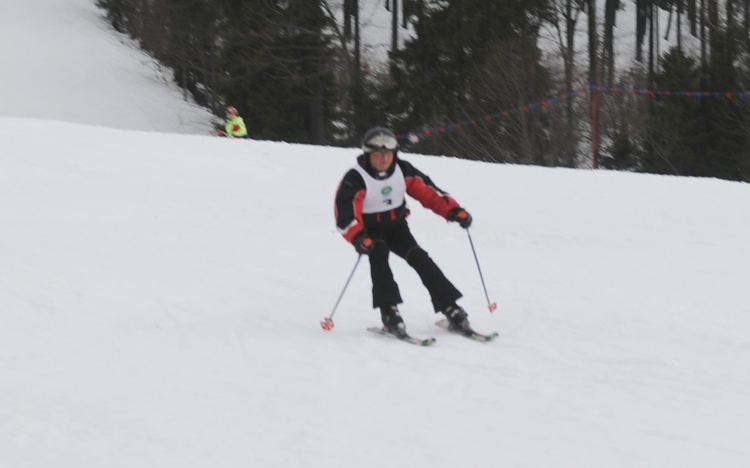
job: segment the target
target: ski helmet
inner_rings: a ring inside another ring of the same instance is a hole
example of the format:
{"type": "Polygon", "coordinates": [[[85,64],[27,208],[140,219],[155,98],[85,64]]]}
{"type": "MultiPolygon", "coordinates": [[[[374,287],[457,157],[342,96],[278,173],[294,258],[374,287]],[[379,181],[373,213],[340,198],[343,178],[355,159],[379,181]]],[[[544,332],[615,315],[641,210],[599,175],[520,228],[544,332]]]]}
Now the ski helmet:
{"type": "Polygon", "coordinates": [[[229,115],[239,115],[239,114],[236,108],[232,106],[228,106],[226,109],[226,114],[229,115]]]}
{"type": "Polygon", "coordinates": [[[393,132],[387,128],[381,127],[374,127],[366,132],[362,140],[362,150],[366,153],[381,149],[387,149],[395,152],[398,147],[398,142],[393,132]]]}

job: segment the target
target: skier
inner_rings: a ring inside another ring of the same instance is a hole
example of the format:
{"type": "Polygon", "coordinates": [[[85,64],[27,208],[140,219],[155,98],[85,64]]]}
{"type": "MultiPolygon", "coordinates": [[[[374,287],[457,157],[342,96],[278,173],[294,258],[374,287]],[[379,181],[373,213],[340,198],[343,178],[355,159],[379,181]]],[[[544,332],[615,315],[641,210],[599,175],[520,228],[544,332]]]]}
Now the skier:
{"type": "Polygon", "coordinates": [[[443,313],[447,317],[450,329],[463,334],[471,334],[467,313],[455,303],[462,295],[446,277],[424,249],[418,245],[410,230],[406,219],[409,213],[405,198],[407,194],[435,213],[467,229],[472,224],[472,216],[450,196],[438,188],[428,176],[397,156],[398,142],[392,131],[382,127],[375,127],[366,132],[362,141],[363,154],[359,155],[355,166],[345,174],[338,188],[335,200],[335,216],[338,230],[346,240],[353,244],[357,252],[369,256],[372,283],[373,307],[380,309],[382,322],[387,331],[401,338],[408,336],[397,305],[403,302],[389,264],[389,254],[392,252],[405,260],[417,272],[430,295],[435,312],[443,313]]]}
{"type": "Polygon", "coordinates": [[[220,129],[219,130],[220,135],[232,138],[248,138],[246,126],[243,119],[239,114],[236,108],[232,106],[228,106],[226,109],[226,121],[224,130],[220,129]]]}

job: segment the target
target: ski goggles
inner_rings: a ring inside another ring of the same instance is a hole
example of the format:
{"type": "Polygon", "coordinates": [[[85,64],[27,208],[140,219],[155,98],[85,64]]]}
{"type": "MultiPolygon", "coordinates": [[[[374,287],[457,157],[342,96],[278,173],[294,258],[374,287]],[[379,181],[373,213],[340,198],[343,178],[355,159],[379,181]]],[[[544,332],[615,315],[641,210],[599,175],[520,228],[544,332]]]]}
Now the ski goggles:
{"type": "Polygon", "coordinates": [[[398,141],[394,137],[384,134],[380,134],[382,135],[377,135],[367,141],[364,146],[368,149],[372,151],[380,150],[385,149],[392,151],[398,148],[398,141]]]}

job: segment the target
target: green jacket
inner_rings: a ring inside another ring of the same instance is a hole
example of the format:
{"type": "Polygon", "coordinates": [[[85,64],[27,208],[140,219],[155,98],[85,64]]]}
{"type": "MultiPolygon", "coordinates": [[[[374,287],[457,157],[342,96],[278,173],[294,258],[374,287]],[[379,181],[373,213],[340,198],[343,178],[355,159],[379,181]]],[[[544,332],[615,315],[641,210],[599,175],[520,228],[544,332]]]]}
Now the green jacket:
{"type": "Polygon", "coordinates": [[[237,116],[227,121],[225,126],[226,136],[232,138],[243,138],[247,136],[247,131],[246,126],[242,117],[237,116]]]}

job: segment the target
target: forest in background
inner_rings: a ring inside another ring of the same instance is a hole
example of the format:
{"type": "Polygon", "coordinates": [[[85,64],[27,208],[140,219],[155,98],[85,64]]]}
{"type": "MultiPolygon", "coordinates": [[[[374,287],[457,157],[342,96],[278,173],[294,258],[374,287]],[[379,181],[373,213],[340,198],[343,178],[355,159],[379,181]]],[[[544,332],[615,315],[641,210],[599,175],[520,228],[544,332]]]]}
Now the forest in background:
{"type": "Polygon", "coordinates": [[[569,167],[600,167],[654,173],[750,181],[750,96],[745,95],[750,79],[750,0],[632,0],[636,50],[629,51],[624,65],[615,35],[627,0],[382,0],[382,8],[390,12],[391,44],[386,63],[372,63],[363,56],[360,28],[360,0],[97,0],[115,29],[134,38],[140,47],[173,71],[176,83],[197,102],[213,110],[219,120],[226,105],[235,105],[245,117],[251,138],[321,145],[358,146],[363,131],[375,125],[388,125],[397,132],[408,151],[486,161],[569,167]],[[553,61],[541,46],[543,31],[555,33],[553,61]],[[671,47],[660,46],[667,37],[671,47]],[[410,35],[398,37],[408,27],[410,35]]]}

